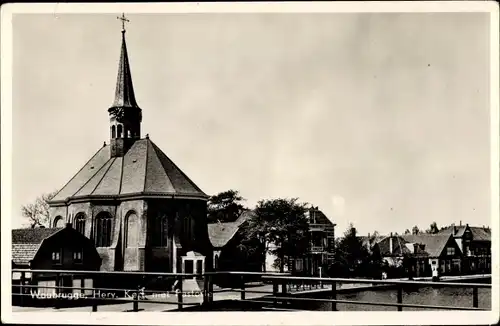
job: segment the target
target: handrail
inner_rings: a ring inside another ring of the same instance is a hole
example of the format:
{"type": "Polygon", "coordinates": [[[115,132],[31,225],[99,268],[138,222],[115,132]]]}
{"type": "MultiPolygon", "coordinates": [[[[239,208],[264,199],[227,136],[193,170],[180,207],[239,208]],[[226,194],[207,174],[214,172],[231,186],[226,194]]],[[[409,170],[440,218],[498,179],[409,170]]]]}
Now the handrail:
{"type": "MultiPolygon", "coordinates": [[[[29,269],[12,269],[12,273],[21,273],[20,284],[12,284],[13,288],[19,288],[21,293],[12,293],[13,296],[30,296],[29,289],[36,288],[48,288],[56,289],[51,295],[64,294],[57,292],[66,290],[79,291],[66,293],[93,296],[85,291],[114,291],[119,292],[124,291],[130,294],[125,297],[102,298],[94,296],[92,303],[92,311],[97,311],[97,306],[101,300],[116,300],[116,302],[133,302],[133,311],[138,311],[138,302],[145,302],[163,304],[177,304],[179,310],[188,305],[198,305],[201,303],[183,303],[183,294],[192,293],[183,291],[183,280],[190,277],[203,277],[204,287],[195,293],[203,296],[202,304],[206,307],[213,303],[213,293],[230,292],[240,293],[242,301],[248,302],[247,293],[259,293],[264,295],[258,299],[276,305],[281,301],[281,305],[294,301],[310,301],[332,303],[332,310],[336,310],[336,303],[355,304],[396,307],[401,312],[403,307],[434,309],[467,310],[485,310],[478,307],[478,288],[491,288],[492,284],[455,282],[432,282],[421,280],[385,280],[365,279],[306,277],[292,276],[288,273],[223,271],[207,272],[200,274],[186,273],[145,272],[123,271],[105,271],[29,269]],[[101,275],[164,276],[168,278],[176,278],[178,286],[174,291],[147,289],[139,282],[135,288],[113,288],[85,287],[82,279],[81,286],[62,286],[60,278],[66,274],[75,275],[101,275]],[[406,285],[429,286],[464,287],[473,288],[473,307],[453,307],[430,305],[403,304],[403,290],[406,285]],[[382,285],[395,285],[397,289],[397,303],[342,300],[337,300],[337,286],[341,283],[361,284],[382,285]],[[291,285],[299,282],[313,283],[322,286],[316,290],[329,293],[330,299],[311,298],[294,296],[301,293],[306,294],[312,292],[306,291],[288,292],[291,285]],[[213,289],[213,276],[224,275],[239,276],[239,288],[223,289],[213,289]],[[245,276],[260,276],[260,280],[268,280],[272,282],[273,286],[272,292],[246,288],[245,283],[245,276]],[[55,274],[56,280],[55,286],[32,284],[25,284],[30,278],[26,276],[27,272],[35,277],[37,273],[55,274]],[[172,295],[177,296],[177,302],[154,300],[155,295],[172,295]],[[150,292],[153,300],[143,300],[150,292]]],[[[281,309],[287,309],[280,305],[281,309]]]]}

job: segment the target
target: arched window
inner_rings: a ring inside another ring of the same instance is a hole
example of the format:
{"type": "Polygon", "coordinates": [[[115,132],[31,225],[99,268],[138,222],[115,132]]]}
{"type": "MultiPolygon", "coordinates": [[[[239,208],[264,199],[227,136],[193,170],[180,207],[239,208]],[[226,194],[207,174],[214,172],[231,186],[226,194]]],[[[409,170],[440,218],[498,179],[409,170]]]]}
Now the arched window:
{"type": "Polygon", "coordinates": [[[76,230],[82,234],[85,234],[85,215],[82,213],[78,213],[76,216],[74,221],[75,229],[76,230]]]}
{"type": "Polygon", "coordinates": [[[134,212],[130,212],[127,217],[126,220],[126,232],[125,245],[126,247],[137,248],[139,244],[139,236],[140,228],[138,216],[134,212]]]}
{"type": "Polygon", "coordinates": [[[117,138],[122,138],[122,135],[123,129],[122,125],[118,125],[117,130],[117,138]]]}
{"type": "Polygon", "coordinates": [[[53,226],[54,228],[58,228],[63,226],[62,224],[63,218],[60,216],[56,216],[54,219],[53,226]]]}
{"type": "Polygon", "coordinates": [[[96,247],[108,247],[111,245],[112,233],[112,220],[111,216],[107,213],[104,212],[99,214],[96,218],[95,225],[95,239],[96,247]]]}
{"type": "Polygon", "coordinates": [[[164,247],[168,246],[168,217],[165,215],[159,217],[154,221],[153,230],[152,245],[155,246],[160,247],[164,247]]]}

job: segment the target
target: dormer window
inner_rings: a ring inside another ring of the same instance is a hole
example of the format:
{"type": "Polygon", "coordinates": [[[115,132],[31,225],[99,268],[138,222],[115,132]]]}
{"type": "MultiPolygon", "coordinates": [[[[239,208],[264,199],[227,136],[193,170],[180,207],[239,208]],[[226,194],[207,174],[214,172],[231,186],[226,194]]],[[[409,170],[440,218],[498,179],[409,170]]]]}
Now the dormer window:
{"type": "Polygon", "coordinates": [[[52,252],[52,262],[55,264],[61,264],[61,255],[60,251],[54,251],[56,252],[52,252]]]}
{"type": "Polygon", "coordinates": [[[73,259],[74,263],[82,263],[82,251],[80,250],[78,251],[74,251],[73,254],[73,259]]]}

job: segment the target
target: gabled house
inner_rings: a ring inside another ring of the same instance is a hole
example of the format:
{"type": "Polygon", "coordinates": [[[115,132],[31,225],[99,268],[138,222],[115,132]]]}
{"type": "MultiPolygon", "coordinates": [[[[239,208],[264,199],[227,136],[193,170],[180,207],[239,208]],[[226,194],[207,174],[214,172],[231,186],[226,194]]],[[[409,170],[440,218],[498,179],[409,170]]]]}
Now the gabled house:
{"type": "Polygon", "coordinates": [[[447,234],[452,236],[457,243],[464,255],[463,263],[462,265],[464,273],[486,273],[491,272],[491,229],[488,227],[476,227],[470,226],[467,224],[463,226],[461,222],[458,226],[453,224],[441,230],[438,234],[447,234]]]}
{"type": "MultiPolygon", "coordinates": [[[[38,270],[82,270],[99,271],[101,264],[101,259],[92,241],[79,232],[72,228],[70,223],[64,228],[36,228],[16,229],[12,230],[12,268],[38,270]]],[[[93,287],[93,277],[89,275],[62,275],[59,279],[54,272],[40,273],[25,273],[23,278],[21,273],[15,272],[12,278],[14,284],[20,282],[22,278],[32,285],[74,287],[93,287]]],[[[55,293],[56,289],[39,287],[39,292],[48,293],[55,293]]],[[[65,292],[79,292],[84,290],[61,289],[65,292]]]]}
{"type": "Polygon", "coordinates": [[[243,238],[242,229],[246,223],[253,215],[253,211],[244,211],[234,222],[212,223],[208,223],[208,235],[213,248],[213,267],[215,271],[226,271],[230,270],[237,271],[261,271],[263,261],[245,250],[241,246],[243,238]]]}
{"type": "Polygon", "coordinates": [[[406,241],[405,245],[410,251],[413,249],[412,255],[416,258],[415,272],[415,276],[430,276],[434,270],[440,275],[456,275],[461,273],[462,251],[451,235],[441,234],[419,234],[417,235],[404,235],[400,237],[406,241]]]}

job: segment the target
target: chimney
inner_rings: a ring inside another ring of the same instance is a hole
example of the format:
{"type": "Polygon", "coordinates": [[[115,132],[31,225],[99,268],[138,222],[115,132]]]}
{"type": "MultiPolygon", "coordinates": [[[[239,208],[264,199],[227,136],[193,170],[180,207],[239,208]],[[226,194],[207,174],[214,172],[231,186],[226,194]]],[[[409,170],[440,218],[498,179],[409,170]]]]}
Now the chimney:
{"type": "Polygon", "coordinates": [[[423,251],[425,251],[425,244],[420,244],[420,249],[423,251]]]}
{"type": "Polygon", "coordinates": [[[452,225],[453,235],[456,235],[457,234],[457,230],[455,224],[453,223],[452,225]]]}
{"type": "Polygon", "coordinates": [[[413,245],[414,249],[414,254],[417,254],[418,249],[419,245],[418,243],[414,243],[413,245]]]}
{"type": "Polygon", "coordinates": [[[368,238],[370,238],[370,233],[368,233],[368,238]]]}
{"type": "Polygon", "coordinates": [[[393,252],[393,235],[391,231],[389,239],[389,253],[392,254],[393,252]]]}
{"type": "Polygon", "coordinates": [[[460,224],[458,225],[462,226],[462,220],[460,220],[460,224]]]}

